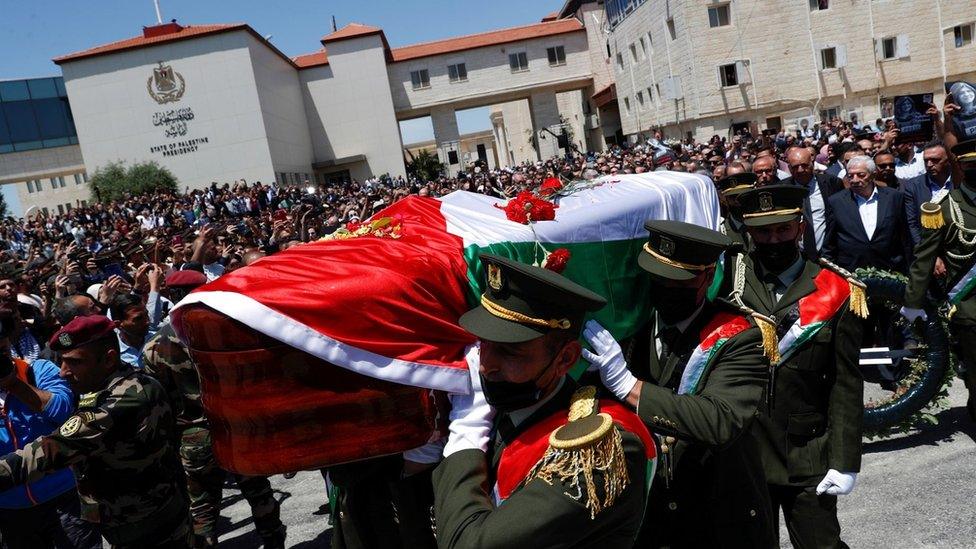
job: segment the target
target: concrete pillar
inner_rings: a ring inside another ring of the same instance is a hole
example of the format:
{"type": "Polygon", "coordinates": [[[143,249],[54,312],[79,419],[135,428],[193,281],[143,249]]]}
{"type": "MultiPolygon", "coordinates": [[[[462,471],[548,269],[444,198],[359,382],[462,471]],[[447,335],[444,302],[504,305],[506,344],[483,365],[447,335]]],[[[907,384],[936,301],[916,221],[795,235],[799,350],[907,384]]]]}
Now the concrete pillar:
{"type": "Polygon", "coordinates": [[[532,94],[529,100],[532,118],[533,128],[537,143],[536,149],[539,160],[545,160],[561,154],[555,136],[543,130],[543,128],[548,128],[558,135],[560,131],[559,127],[561,123],[559,115],[556,93],[552,91],[545,91],[532,94]]]}
{"type": "Polygon", "coordinates": [[[458,125],[454,109],[447,107],[441,107],[432,110],[430,114],[438,157],[444,165],[448,175],[452,176],[457,174],[462,167],[458,125]],[[455,152],[457,162],[452,165],[450,161],[450,150],[455,152]]]}

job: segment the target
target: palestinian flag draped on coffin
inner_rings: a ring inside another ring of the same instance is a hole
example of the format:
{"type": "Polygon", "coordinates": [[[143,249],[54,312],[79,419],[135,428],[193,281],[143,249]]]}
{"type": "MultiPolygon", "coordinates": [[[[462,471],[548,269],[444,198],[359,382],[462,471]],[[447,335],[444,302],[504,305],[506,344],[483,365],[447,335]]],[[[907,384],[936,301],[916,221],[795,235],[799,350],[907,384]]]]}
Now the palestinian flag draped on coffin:
{"type": "Polygon", "coordinates": [[[465,394],[470,390],[465,350],[475,339],[456,324],[459,317],[478,302],[482,291],[483,275],[478,255],[482,250],[539,265],[545,257],[544,250],[567,249],[572,256],[562,274],[607,298],[610,304],[595,317],[618,338],[627,337],[646,320],[647,280],[635,261],[647,235],[643,225],[646,219],[675,219],[718,229],[719,211],[715,188],[708,178],[687,173],[655,172],[608,177],[575,184],[572,194],[549,198],[557,206],[553,220],[523,224],[507,219],[503,199],[459,191],[439,199],[408,197],[386,208],[362,224],[340,231],[336,238],[294,247],[224,276],[191,294],[174,312],[178,326],[180,309],[191,303],[201,303],[240,322],[262,334],[335,365],[373,378],[419,387],[465,394]]]}
{"type": "Polygon", "coordinates": [[[401,200],[360,225],[338,230],[331,239],[298,246],[226,275],[191,294],[172,312],[174,326],[187,346],[200,375],[203,403],[211,428],[215,456],[223,468],[242,474],[263,475],[323,467],[406,451],[443,436],[447,406],[444,392],[470,392],[468,359],[474,359],[474,338],[456,324],[461,315],[477,303],[483,288],[478,253],[484,250],[530,263],[542,263],[546,250],[568,249],[572,255],[563,274],[608,298],[610,304],[596,316],[617,338],[627,337],[646,320],[648,280],[635,261],[646,237],[643,225],[647,218],[681,219],[716,229],[719,205],[710,179],[688,174],[658,172],[575,183],[554,195],[538,206],[555,216],[526,225],[516,221],[519,203],[459,191],[439,200],[415,197],[401,200]]]}

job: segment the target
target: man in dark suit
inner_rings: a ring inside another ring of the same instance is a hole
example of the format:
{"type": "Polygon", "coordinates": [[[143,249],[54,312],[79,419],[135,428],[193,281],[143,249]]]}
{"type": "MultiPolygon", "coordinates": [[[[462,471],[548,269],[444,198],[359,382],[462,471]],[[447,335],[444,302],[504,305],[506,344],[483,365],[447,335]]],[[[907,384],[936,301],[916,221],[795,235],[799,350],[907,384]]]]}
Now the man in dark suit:
{"type": "Polygon", "coordinates": [[[863,267],[873,267],[906,274],[911,260],[911,245],[903,203],[903,196],[895,189],[875,186],[874,177],[876,167],[872,159],[866,156],[857,156],[848,161],[847,174],[850,187],[847,191],[836,193],[827,200],[826,230],[822,256],[850,271],[863,267]]]}
{"type": "Polygon", "coordinates": [[[787,151],[787,160],[791,174],[789,178],[785,179],[780,183],[802,186],[808,190],[808,198],[804,203],[803,214],[806,221],[806,227],[803,237],[803,252],[808,258],[815,259],[819,256],[826,230],[826,201],[835,193],[844,189],[843,182],[836,177],[823,174],[815,174],[813,170],[814,159],[811,151],[805,148],[795,147],[787,151]]]}
{"type": "Polygon", "coordinates": [[[938,202],[954,188],[951,176],[951,166],[945,145],[940,142],[933,142],[926,146],[923,152],[923,158],[925,165],[925,173],[905,180],[899,180],[901,189],[905,196],[905,216],[908,222],[913,246],[917,246],[921,240],[922,230],[920,219],[920,206],[927,202],[938,202]]]}

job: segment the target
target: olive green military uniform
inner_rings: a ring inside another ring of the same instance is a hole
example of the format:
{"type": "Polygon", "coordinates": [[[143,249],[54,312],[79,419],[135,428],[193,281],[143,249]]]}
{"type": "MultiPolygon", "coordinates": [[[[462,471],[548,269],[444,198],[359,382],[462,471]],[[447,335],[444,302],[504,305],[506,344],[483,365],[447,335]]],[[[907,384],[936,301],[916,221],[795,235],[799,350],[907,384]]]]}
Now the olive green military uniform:
{"type": "MultiPolygon", "coordinates": [[[[773,319],[779,340],[800,320],[800,300],[819,291],[823,297],[814,300],[824,308],[824,323],[810,339],[791,349],[771,372],[772,383],[763,403],[761,416],[752,429],[759,443],[776,524],[782,507],[791,540],[795,547],[825,548],[846,547],[840,539],[840,528],[836,512],[837,496],[816,493],[816,488],[830,469],[847,474],[860,471],[863,404],[863,380],[857,367],[864,323],[850,308],[848,273],[823,273],[820,265],[802,258],[797,246],[795,262],[780,273],[766,272],[757,261],[755,252],[739,266],[744,272],[744,284],[739,289],[743,304],[773,319]],[[819,290],[817,278],[834,285],[831,290],[819,290]],[[838,308],[827,313],[826,302],[830,302],[838,308]],[[844,292],[830,300],[838,287],[844,292]]],[[[741,195],[741,205],[747,225],[760,226],[799,220],[807,193],[805,188],[775,185],[766,187],[741,195]]]]}
{"type": "MultiPolygon", "coordinates": [[[[650,436],[633,412],[616,403],[598,399],[595,387],[578,390],[574,382],[564,375],[545,397],[537,385],[530,399],[503,400],[518,392],[508,383],[487,379],[483,383],[486,403],[498,409],[485,451],[480,448],[445,450],[446,456],[433,473],[438,541],[439,547],[465,549],[526,547],[541,548],[599,547],[605,549],[633,547],[645,505],[650,436]],[[524,469],[512,464],[533,465],[524,469]]],[[[458,323],[483,341],[507,349],[560,331],[571,338],[580,336],[585,314],[600,309],[607,303],[602,297],[553,272],[489,254],[481,255],[488,281],[481,305],[465,314],[458,323]]]]}
{"type": "Polygon", "coordinates": [[[47,472],[70,466],[75,474],[82,505],[82,518],[98,524],[101,534],[116,548],[188,548],[191,531],[187,504],[180,486],[182,475],[173,441],[175,426],[174,418],[164,390],[154,379],[126,365],[107,379],[103,389],[82,396],[76,413],[65,422],[57,432],[39,438],[23,448],[0,459],[0,491],[43,477],[47,472]]]}
{"type": "MultiPolygon", "coordinates": [[[[934,229],[922,228],[922,238],[915,250],[915,260],[910,269],[910,278],[905,296],[905,307],[918,309],[927,308],[926,294],[933,283],[941,283],[932,273],[936,259],[942,258],[946,269],[944,281],[946,291],[952,289],[976,263],[976,192],[966,185],[951,191],[939,204],[937,215],[940,220],[941,227],[934,229]]],[[[970,392],[969,404],[970,416],[976,421],[976,405],[973,395],[976,390],[976,292],[971,292],[953,306],[949,322],[955,352],[960,360],[960,374],[970,392]]]]}
{"type": "MultiPolygon", "coordinates": [[[[842,545],[836,512],[837,496],[816,494],[814,490],[829,469],[850,473],[860,471],[863,406],[863,379],[858,368],[858,361],[863,324],[845,302],[837,313],[809,340],[777,366],[773,378],[773,391],[765,401],[760,419],[755,425],[754,432],[759,442],[776,520],[782,506],[790,535],[802,547],[837,547],[842,545]]],[[[800,299],[816,291],[814,280],[821,271],[821,266],[806,260],[798,277],[777,302],[760,279],[751,260],[747,260],[746,283],[742,301],[776,320],[778,334],[788,330],[797,317],[797,304],[800,299]]]]}
{"type": "MultiPolygon", "coordinates": [[[[647,461],[644,448],[638,437],[615,424],[614,428],[621,434],[629,484],[608,508],[591,517],[585,489],[573,485],[573,478],[554,478],[552,485],[538,478],[531,479],[498,506],[494,503],[489,489],[496,484],[499,464],[503,451],[535,424],[555,414],[568,411],[577,384],[567,378],[553,396],[524,420],[516,422],[511,414],[498,414],[494,435],[490,441],[488,455],[478,450],[463,450],[447,457],[435,470],[433,477],[439,547],[461,549],[527,547],[571,548],[598,547],[608,549],[633,547],[640,525],[646,498],[647,461]]],[[[594,470],[594,485],[604,487],[605,478],[602,472],[594,470]]]]}
{"type": "Polygon", "coordinates": [[[743,193],[753,189],[757,180],[755,173],[744,173],[734,174],[716,182],[717,187],[720,194],[720,203],[723,217],[720,232],[728,237],[736,247],[743,250],[748,249],[749,243],[739,209],[738,197],[743,193]]]}
{"type": "Polygon", "coordinates": [[[675,393],[691,352],[700,343],[699,332],[718,312],[739,313],[738,309],[719,304],[706,304],[684,331],[657,329],[654,320],[623,346],[631,372],[644,381],[637,412],[660,439],[660,462],[651,492],[645,521],[637,547],[767,547],[774,543],[771,512],[757,445],[749,430],[757,412],[767,379],[768,363],[762,353],[762,337],[755,325],[728,340],[709,361],[700,391],[693,395],[675,393]],[[657,338],[662,341],[662,353],[658,355],[655,345],[657,338]]]}
{"type": "Polygon", "coordinates": [[[334,466],[328,469],[329,479],[335,489],[329,496],[334,497],[333,506],[331,546],[335,549],[364,549],[385,548],[422,549],[436,547],[432,511],[434,498],[431,482],[431,470],[403,477],[404,461],[402,455],[398,454],[334,466]]]}
{"type": "MultiPolygon", "coordinates": [[[[176,335],[171,325],[167,324],[147,343],[144,353],[144,370],[162,383],[176,412],[179,452],[186,478],[194,533],[198,545],[206,547],[215,546],[217,541],[216,523],[218,519],[226,471],[221,469],[214,458],[209,426],[203,411],[199,376],[185,347],[176,335]]],[[[257,532],[267,547],[282,547],[285,536],[285,529],[280,520],[280,507],[274,496],[270,483],[266,477],[240,475],[232,473],[232,477],[250,505],[257,532]]]]}

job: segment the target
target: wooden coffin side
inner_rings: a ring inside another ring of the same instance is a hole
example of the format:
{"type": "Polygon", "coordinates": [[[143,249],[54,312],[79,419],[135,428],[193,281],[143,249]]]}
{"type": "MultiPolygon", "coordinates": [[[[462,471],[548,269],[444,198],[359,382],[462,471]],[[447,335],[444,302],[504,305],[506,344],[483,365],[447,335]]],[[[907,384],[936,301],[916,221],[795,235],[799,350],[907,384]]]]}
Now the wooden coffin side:
{"type": "Polygon", "coordinates": [[[425,444],[437,428],[438,407],[433,391],[373,379],[337,366],[271,339],[204,305],[194,304],[182,311],[181,319],[183,336],[200,374],[204,408],[211,425],[215,456],[222,467],[241,474],[266,475],[327,466],[400,452],[425,444]]]}

